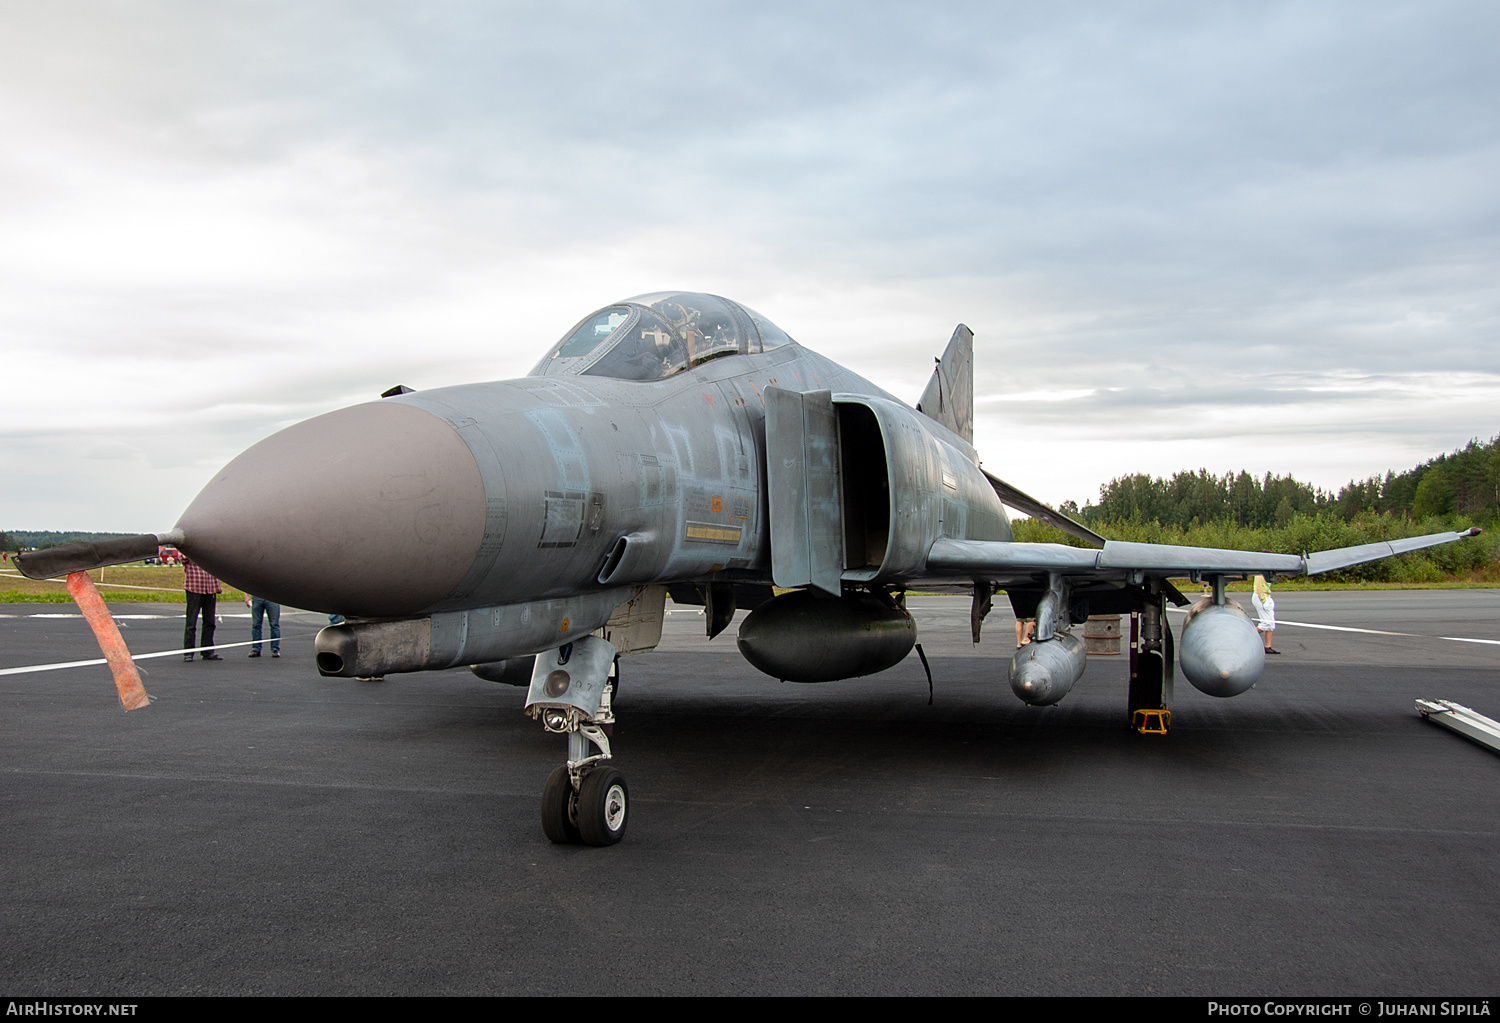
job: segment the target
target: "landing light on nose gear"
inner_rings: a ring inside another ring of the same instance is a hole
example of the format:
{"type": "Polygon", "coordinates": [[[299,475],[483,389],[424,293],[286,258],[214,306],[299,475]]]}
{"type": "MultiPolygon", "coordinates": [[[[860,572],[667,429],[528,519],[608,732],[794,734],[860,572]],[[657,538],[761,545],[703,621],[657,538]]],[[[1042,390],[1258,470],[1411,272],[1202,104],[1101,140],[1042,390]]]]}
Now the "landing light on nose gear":
{"type": "Polygon", "coordinates": [[[623,839],[628,821],[628,787],[622,773],[604,763],[613,757],[606,729],[615,722],[612,707],[617,672],[614,645],[592,635],[537,656],[526,712],[539,719],[547,731],[568,736],[568,762],[552,771],[543,787],[541,813],[544,834],[555,844],[582,843],[597,846],[613,845],[623,839]],[[590,753],[590,744],[599,752],[590,753]]]}

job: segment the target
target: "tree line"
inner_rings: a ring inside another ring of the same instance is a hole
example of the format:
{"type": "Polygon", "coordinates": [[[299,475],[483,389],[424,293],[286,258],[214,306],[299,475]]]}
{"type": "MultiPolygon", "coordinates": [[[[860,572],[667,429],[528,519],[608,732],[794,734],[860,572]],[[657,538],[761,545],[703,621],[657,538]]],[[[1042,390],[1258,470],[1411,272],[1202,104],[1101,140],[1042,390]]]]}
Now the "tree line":
{"type": "MultiPolygon", "coordinates": [[[[1500,580],[1500,441],[1499,437],[1430,459],[1410,469],[1349,483],[1335,492],[1324,491],[1289,476],[1180,472],[1166,479],[1140,474],[1119,477],[1101,487],[1099,503],[1064,502],[1061,508],[1109,539],[1297,554],[1476,526],[1490,527],[1482,536],[1330,573],[1330,581],[1417,584],[1462,581],[1492,585],[1500,580]]],[[[1083,543],[1038,521],[1023,518],[1015,523],[1017,540],[1083,543]]]]}
{"type": "Polygon", "coordinates": [[[1500,436],[1483,443],[1472,441],[1462,449],[1435,457],[1408,470],[1350,482],[1334,493],[1298,481],[1290,475],[1256,477],[1245,471],[1217,476],[1205,470],[1181,471],[1166,479],[1141,473],[1119,477],[1102,486],[1098,503],[1065,502],[1061,510],[1091,525],[1122,522],[1155,523],[1180,529],[1208,523],[1225,523],[1257,529],[1285,527],[1297,516],[1330,516],[1349,522],[1371,514],[1419,520],[1439,519],[1486,523],[1500,519],[1500,436]]]}

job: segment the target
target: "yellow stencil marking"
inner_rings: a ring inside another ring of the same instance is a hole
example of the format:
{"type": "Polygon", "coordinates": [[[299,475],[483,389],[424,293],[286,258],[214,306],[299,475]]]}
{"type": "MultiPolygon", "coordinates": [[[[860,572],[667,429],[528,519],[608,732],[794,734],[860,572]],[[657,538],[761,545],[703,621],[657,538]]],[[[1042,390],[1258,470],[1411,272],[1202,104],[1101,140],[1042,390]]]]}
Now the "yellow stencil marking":
{"type": "Polygon", "coordinates": [[[739,543],[742,532],[741,527],[720,525],[708,523],[689,522],[686,526],[685,537],[688,540],[735,544],[739,543]]]}

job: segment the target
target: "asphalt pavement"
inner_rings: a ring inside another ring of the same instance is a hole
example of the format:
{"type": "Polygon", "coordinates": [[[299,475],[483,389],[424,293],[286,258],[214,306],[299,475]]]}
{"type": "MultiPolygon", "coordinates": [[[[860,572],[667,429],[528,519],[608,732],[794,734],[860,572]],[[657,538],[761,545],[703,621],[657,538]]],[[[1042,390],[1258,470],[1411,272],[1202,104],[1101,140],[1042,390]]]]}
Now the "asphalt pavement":
{"type": "MultiPolygon", "coordinates": [[[[319,678],[311,660],[312,637],[326,616],[288,613],[280,660],[226,648],[223,661],[141,660],[152,707],[123,713],[104,666],[0,675],[0,993],[9,995],[334,994],[882,994],[1497,995],[1500,986],[1500,756],[1418,718],[1414,697],[1452,699],[1500,719],[1500,590],[1278,594],[1278,649],[1257,689],[1229,701],[1203,696],[1179,679],[1170,736],[1139,736],[1125,727],[1125,657],[1098,657],[1060,707],[1025,708],[1005,685],[1013,624],[1002,602],[973,648],[962,598],[912,599],[936,682],[933,706],[916,656],[877,677],[815,686],[777,683],[743,662],[730,631],[709,643],[695,609],[675,607],[659,651],[624,660],[614,744],[633,799],[627,839],[610,849],[550,845],[540,830],[537,797],[566,745],[521,714],[524,692],[453,670],[370,682],[319,678]]],[[[91,635],[70,605],[0,605],[0,669],[98,657],[91,635]]],[[[172,651],[181,641],[181,605],[115,605],[133,652],[172,651]]],[[[248,640],[243,608],[224,604],[219,642],[248,640]]]]}

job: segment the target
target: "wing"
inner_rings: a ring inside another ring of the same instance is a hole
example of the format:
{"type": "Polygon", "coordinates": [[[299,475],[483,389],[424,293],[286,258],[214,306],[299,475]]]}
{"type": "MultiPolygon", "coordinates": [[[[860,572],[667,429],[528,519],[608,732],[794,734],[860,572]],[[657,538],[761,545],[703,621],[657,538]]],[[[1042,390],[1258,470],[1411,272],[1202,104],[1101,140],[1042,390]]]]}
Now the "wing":
{"type": "Polygon", "coordinates": [[[1314,575],[1479,535],[1478,527],[1466,531],[1439,533],[1299,555],[1293,555],[1104,540],[1101,550],[1088,550],[1056,544],[940,539],[928,550],[927,569],[930,574],[1000,579],[1033,576],[1040,573],[1060,573],[1079,582],[1139,582],[1142,577],[1245,575],[1289,576],[1314,575]]]}

